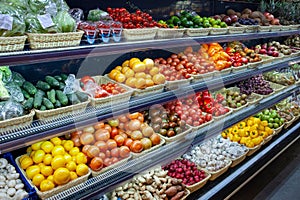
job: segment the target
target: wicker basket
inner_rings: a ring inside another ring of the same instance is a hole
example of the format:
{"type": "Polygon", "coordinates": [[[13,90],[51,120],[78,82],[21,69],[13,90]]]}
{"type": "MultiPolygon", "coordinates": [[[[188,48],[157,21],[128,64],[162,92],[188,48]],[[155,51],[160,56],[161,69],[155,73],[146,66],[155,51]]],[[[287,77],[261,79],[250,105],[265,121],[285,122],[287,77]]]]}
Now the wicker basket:
{"type": "Polygon", "coordinates": [[[160,137],[164,139],[166,143],[166,144],[176,141],[182,140],[187,135],[193,131],[192,127],[188,126],[186,130],[183,132],[172,137],[170,137],[164,136],[160,134],[160,137]]]}
{"type": "Polygon", "coordinates": [[[284,129],[286,129],[292,125],[296,118],[293,116],[294,117],[290,120],[291,121],[285,122],[284,129]]]}
{"type": "Polygon", "coordinates": [[[271,88],[276,92],[278,92],[284,89],[285,87],[285,86],[275,83],[268,81],[270,85],[271,88]]]}
{"type": "Polygon", "coordinates": [[[232,67],[231,67],[224,69],[220,71],[216,71],[215,74],[221,73],[219,74],[222,76],[227,75],[231,73],[232,69],[232,67]]]}
{"type": "Polygon", "coordinates": [[[116,167],[122,165],[126,163],[131,159],[132,155],[130,155],[130,156],[121,160],[114,164],[104,168],[103,169],[99,171],[95,171],[91,170],[91,173],[93,177],[97,176],[103,173],[116,167]]]}
{"type": "Polygon", "coordinates": [[[245,28],[245,32],[248,33],[254,33],[258,31],[258,26],[256,25],[246,25],[245,28]]]}
{"type": "Polygon", "coordinates": [[[166,84],[158,84],[160,85],[156,85],[142,89],[134,89],[133,94],[133,96],[142,96],[146,95],[155,94],[163,92],[165,85],[166,84]]]}
{"type": "Polygon", "coordinates": [[[211,175],[210,179],[208,179],[212,181],[214,180],[223,174],[228,170],[232,163],[232,161],[230,160],[228,160],[229,162],[225,167],[215,172],[208,171],[208,173],[212,174],[211,175]]]}
{"type": "Polygon", "coordinates": [[[259,32],[270,32],[271,30],[271,26],[259,26],[258,29],[259,32]]]}
{"type": "Polygon", "coordinates": [[[78,32],[58,33],[52,33],[54,34],[48,33],[43,34],[33,33],[27,33],[30,46],[31,49],[44,49],[53,48],[64,47],[75,46],[79,46],[82,36],[84,32],[82,31],[76,31],[78,32]]]}
{"type": "Polygon", "coordinates": [[[186,33],[187,35],[192,37],[201,36],[205,36],[209,35],[209,34],[211,30],[211,28],[188,28],[186,31],[186,33]]]}
{"type": "Polygon", "coordinates": [[[35,110],[37,119],[44,121],[56,119],[64,116],[72,114],[77,113],[83,112],[86,108],[90,101],[88,100],[89,101],[79,103],[74,105],[70,105],[65,107],[58,108],[50,110],[40,111],[42,110],[35,110]]]}
{"type": "Polygon", "coordinates": [[[232,72],[235,73],[243,71],[246,71],[248,68],[248,64],[245,65],[237,67],[232,67],[232,72]]]}
{"type": "Polygon", "coordinates": [[[249,152],[249,149],[246,149],[246,152],[239,157],[235,159],[231,159],[232,163],[230,166],[232,168],[236,166],[242,162],[246,157],[248,152],[249,152]]]}
{"type": "Polygon", "coordinates": [[[210,35],[222,35],[227,34],[228,30],[228,28],[211,28],[210,33],[210,35]]]}
{"type": "MultiPolygon", "coordinates": [[[[264,138],[264,143],[263,143],[264,146],[266,144],[271,141],[271,139],[273,138],[273,134],[268,136],[268,137],[264,138]]],[[[274,133],[274,132],[273,132],[274,133]]]]}
{"type": "Polygon", "coordinates": [[[280,25],[271,25],[271,31],[274,32],[281,31],[282,30],[282,26],[280,25]]]}
{"type": "Polygon", "coordinates": [[[290,30],[298,30],[300,27],[300,25],[298,24],[294,25],[290,25],[289,24],[290,30]]]}
{"type": "MultiPolygon", "coordinates": [[[[126,89],[126,92],[115,95],[105,97],[101,98],[90,98],[91,104],[92,106],[100,108],[113,105],[115,104],[119,104],[123,102],[129,102],[131,95],[133,92],[133,90],[129,87],[123,84],[122,85],[117,83],[119,85],[123,88],[126,89]]],[[[100,85],[102,84],[106,84],[110,82],[116,83],[116,82],[110,79],[105,76],[93,76],[95,77],[91,77],[96,81],[96,83],[100,85]]]]}
{"type": "Polygon", "coordinates": [[[212,71],[214,72],[210,72],[202,74],[192,75],[193,74],[189,75],[193,78],[192,81],[192,82],[196,82],[203,81],[203,79],[208,79],[213,78],[213,76],[218,72],[216,71],[212,71]]]}
{"type": "Polygon", "coordinates": [[[257,103],[263,99],[263,96],[260,95],[255,93],[251,93],[250,97],[247,97],[247,101],[249,104],[250,105],[256,104],[257,103]]]}
{"type": "Polygon", "coordinates": [[[28,126],[32,123],[35,113],[33,109],[29,114],[22,116],[14,118],[1,121],[0,122],[0,132],[4,132],[9,131],[16,129],[19,129],[28,126]]]}
{"type": "Polygon", "coordinates": [[[275,135],[279,134],[282,130],[284,126],[284,124],[281,125],[281,126],[276,129],[272,129],[274,130],[274,135],[275,135]]]}
{"type": "Polygon", "coordinates": [[[185,86],[189,85],[193,78],[192,76],[191,78],[178,80],[172,81],[167,81],[165,87],[165,88],[170,90],[175,89],[177,89],[183,86],[185,86]]]}
{"type": "Polygon", "coordinates": [[[257,67],[263,64],[263,61],[262,60],[257,62],[248,63],[248,68],[252,69],[257,68],[259,68],[257,67]]]}
{"type": "Polygon", "coordinates": [[[139,40],[149,40],[154,39],[158,30],[158,28],[143,28],[139,29],[123,29],[123,33],[126,40],[130,41],[139,40]]]}
{"type": "Polygon", "coordinates": [[[228,27],[228,33],[231,34],[241,34],[245,32],[245,27],[241,26],[242,27],[228,27]]]}
{"type": "Polygon", "coordinates": [[[16,162],[18,167],[23,175],[32,187],[35,188],[36,191],[38,196],[41,198],[39,199],[46,199],[65,190],[77,185],[86,181],[90,175],[91,174],[91,170],[89,168],[89,172],[85,175],[77,178],[64,185],[58,186],[53,189],[48,191],[42,192],[32,183],[32,181],[27,178],[26,173],[20,166],[20,164],[19,160],[21,156],[20,156],[16,158],[16,162]]]}
{"type": "Polygon", "coordinates": [[[273,57],[271,56],[259,54],[261,55],[259,55],[262,59],[262,63],[264,64],[268,64],[274,61],[273,57]]]}
{"type": "Polygon", "coordinates": [[[263,141],[261,144],[254,146],[256,147],[251,148],[247,147],[249,150],[247,154],[247,156],[250,156],[260,149],[263,143],[263,141]]]}
{"type": "Polygon", "coordinates": [[[157,38],[161,39],[162,38],[181,38],[183,35],[185,31],[185,29],[184,28],[180,29],[172,28],[159,28],[157,32],[157,38]]]}
{"type": "Polygon", "coordinates": [[[282,25],[281,28],[282,31],[287,31],[291,29],[292,28],[288,25],[282,25]]]}
{"type": "Polygon", "coordinates": [[[27,36],[17,36],[13,37],[0,37],[0,52],[6,52],[19,51],[24,49],[24,47],[27,36]]]}
{"type": "Polygon", "coordinates": [[[165,144],[165,141],[162,137],[161,140],[160,144],[154,146],[149,149],[145,150],[144,150],[140,153],[133,153],[131,152],[133,160],[135,158],[137,158],[150,152],[159,148],[164,144],[165,144]]]}
{"type": "Polygon", "coordinates": [[[189,186],[187,185],[186,184],[186,188],[191,192],[197,191],[198,190],[204,186],[208,181],[211,177],[211,174],[206,171],[205,170],[206,176],[203,180],[202,180],[199,182],[189,186]]]}
{"type": "Polygon", "coordinates": [[[183,197],[179,200],[184,200],[189,196],[191,192],[187,189],[185,191],[188,193],[183,197]]]}
{"type": "Polygon", "coordinates": [[[236,108],[232,108],[230,107],[233,111],[234,112],[238,111],[250,105],[249,104],[247,101],[247,103],[241,106],[236,108]]]}

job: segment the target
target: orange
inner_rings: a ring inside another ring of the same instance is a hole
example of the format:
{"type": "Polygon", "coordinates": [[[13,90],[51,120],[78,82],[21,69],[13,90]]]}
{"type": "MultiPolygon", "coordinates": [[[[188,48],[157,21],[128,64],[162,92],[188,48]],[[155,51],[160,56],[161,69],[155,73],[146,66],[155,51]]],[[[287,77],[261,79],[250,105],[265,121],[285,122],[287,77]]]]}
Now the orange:
{"type": "Polygon", "coordinates": [[[86,164],[87,162],[87,158],[84,153],[81,152],[77,154],[76,157],[76,163],[79,164],[86,164]]]}
{"type": "Polygon", "coordinates": [[[56,170],[55,171],[53,175],[54,181],[57,185],[61,185],[65,184],[69,182],[71,178],[69,170],[66,168],[61,167],[56,170]]]}
{"type": "Polygon", "coordinates": [[[52,150],[54,146],[53,143],[50,142],[50,141],[46,141],[41,144],[41,149],[44,150],[45,153],[50,153],[52,150]]]}
{"type": "Polygon", "coordinates": [[[74,146],[74,142],[72,140],[68,140],[64,142],[66,143],[63,144],[63,146],[66,151],[70,151],[74,146]]]}
{"type": "Polygon", "coordinates": [[[29,157],[25,157],[21,160],[23,161],[19,164],[21,164],[21,168],[24,169],[24,170],[33,165],[33,160],[29,157]]]}
{"type": "Polygon", "coordinates": [[[63,146],[59,145],[56,146],[55,145],[51,152],[52,154],[52,156],[60,155],[64,155],[65,154],[65,150],[63,146]]]}
{"type": "Polygon", "coordinates": [[[66,164],[66,168],[70,171],[75,171],[77,166],[75,162],[76,161],[70,161],[66,164]]]}
{"type": "Polygon", "coordinates": [[[26,176],[30,179],[32,180],[35,175],[40,173],[40,167],[36,165],[35,165],[28,167],[26,170],[26,176]]]}
{"type": "Polygon", "coordinates": [[[55,170],[61,167],[65,167],[65,163],[66,163],[64,156],[60,155],[58,155],[54,157],[51,162],[51,167],[55,170]]]}
{"type": "Polygon", "coordinates": [[[43,163],[46,165],[50,165],[53,157],[52,158],[52,154],[47,154],[44,156],[43,163]]]}
{"type": "Polygon", "coordinates": [[[89,169],[87,165],[83,164],[79,164],[78,166],[77,164],[76,171],[76,172],[78,176],[82,176],[86,175],[89,171],[89,169]]]}
{"type": "Polygon", "coordinates": [[[46,179],[45,178],[44,175],[40,174],[37,174],[33,177],[32,182],[35,186],[39,187],[42,181],[46,179]]]}
{"type": "Polygon", "coordinates": [[[70,155],[72,156],[76,156],[80,151],[78,147],[73,147],[69,152],[70,155]]]}
{"type": "Polygon", "coordinates": [[[34,154],[32,158],[34,162],[34,163],[38,164],[42,162],[43,162],[44,156],[45,156],[45,152],[44,151],[40,149],[41,150],[37,150],[34,154]]]}
{"type": "Polygon", "coordinates": [[[42,174],[47,177],[53,174],[53,170],[51,166],[43,166],[45,167],[41,167],[41,174],[42,174]]]}
{"type": "Polygon", "coordinates": [[[56,186],[54,184],[51,180],[45,179],[47,180],[43,180],[40,184],[40,189],[42,192],[51,190],[52,189],[56,186]]]}
{"type": "Polygon", "coordinates": [[[76,173],[77,172],[72,171],[71,170],[70,175],[71,180],[73,180],[79,177],[78,176],[76,173]]]}
{"type": "Polygon", "coordinates": [[[41,145],[44,141],[40,141],[40,142],[35,143],[31,145],[32,150],[35,151],[40,149],[41,145]]]}

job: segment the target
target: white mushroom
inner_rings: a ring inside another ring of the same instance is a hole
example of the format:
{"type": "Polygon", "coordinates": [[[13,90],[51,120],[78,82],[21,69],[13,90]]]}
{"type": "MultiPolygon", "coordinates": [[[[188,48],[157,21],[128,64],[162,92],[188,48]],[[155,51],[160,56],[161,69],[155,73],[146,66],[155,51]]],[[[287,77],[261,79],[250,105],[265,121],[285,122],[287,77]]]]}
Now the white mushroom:
{"type": "Polygon", "coordinates": [[[12,188],[16,186],[16,181],[14,178],[13,180],[9,180],[7,186],[8,184],[8,187],[12,188]]]}
{"type": "Polygon", "coordinates": [[[23,183],[19,183],[15,185],[15,189],[19,190],[20,189],[24,188],[24,184],[23,183]]]}
{"type": "Polygon", "coordinates": [[[0,158],[0,168],[5,168],[7,166],[8,162],[6,159],[2,158],[0,158]]]}
{"type": "Polygon", "coordinates": [[[28,193],[23,190],[17,190],[17,192],[15,194],[14,199],[17,200],[21,200],[28,197],[28,193]]]}
{"type": "Polygon", "coordinates": [[[15,195],[16,191],[16,189],[14,188],[10,188],[7,190],[7,194],[12,197],[13,196],[15,195]]]}

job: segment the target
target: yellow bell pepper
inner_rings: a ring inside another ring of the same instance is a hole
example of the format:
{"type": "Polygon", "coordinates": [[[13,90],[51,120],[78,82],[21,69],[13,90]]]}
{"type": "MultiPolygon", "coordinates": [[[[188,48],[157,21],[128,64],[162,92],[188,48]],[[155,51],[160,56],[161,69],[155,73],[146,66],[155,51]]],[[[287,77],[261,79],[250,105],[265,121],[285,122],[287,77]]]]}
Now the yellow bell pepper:
{"type": "Polygon", "coordinates": [[[239,129],[239,131],[238,135],[241,137],[242,137],[246,136],[245,131],[244,129],[239,129]]]}
{"type": "Polygon", "coordinates": [[[248,137],[250,136],[250,130],[246,130],[248,131],[245,131],[245,136],[248,137]]]}
{"type": "Polygon", "coordinates": [[[250,131],[250,126],[247,126],[244,128],[245,132],[248,131],[250,131]]]}
{"type": "Polygon", "coordinates": [[[251,141],[251,138],[249,137],[241,137],[239,144],[240,143],[241,144],[245,144],[249,141],[251,141]]]}
{"type": "Polygon", "coordinates": [[[227,136],[232,142],[233,138],[234,135],[230,133],[230,134],[227,135],[227,136]]]}
{"type": "Polygon", "coordinates": [[[248,119],[247,124],[247,126],[252,126],[253,125],[253,121],[250,119],[248,119]]]}
{"type": "Polygon", "coordinates": [[[237,126],[234,126],[231,133],[234,134],[238,134],[239,130],[237,126]]]}
{"type": "Polygon", "coordinates": [[[263,131],[265,131],[265,125],[264,127],[261,123],[258,127],[258,130],[263,131]]]}
{"type": "Polygon", "coordinates": [[[246,123],[244,122],[240,122],[238,125],[239,129],[242,129],[246,127],[246,123]]]}
{"type": "Polygon", "coordinates": [[[251,141],[247,141],[245,145],[250,148],[253,148],[255,146],[253,142],[251,141]]]}
{"type": "Polygon", "coordinates": [[[255,138],[258,137],[258,131],[257,130],[254,130],[250,131],[250,136],[251,138],[255,138]]]}
{"type": "Polygon", "coordinates": [[[252,141],[255,146],[260,144],[263,140],[263,138],[264,137],[261,136],[257,137],[253,139],[252,140],[252,141]]]}
{"type": "Polygon", "coordinates": [[[257,130],[259,125],[258,124],[254,124],[250,127],[250,131],[255,130],[257,130]]]}
{"type": "Polygon", "coordinates": [[[273,129],[269,128],[270,127],[265,127],[265,131],[266,131],[268,135],[272,135],[273,133],[273,129]]]}
{"type": "Polygon", "coordinates": [[[222,137],[226,139],[227,139],[227,134],[224,130],[221,134],[222,137]]]}
{"type": "Polygon", "coordinates": [[[254,120],[254,124],[260,124],[261,122],[262,121],[258,118],[255,118],[254,116],[253,122],[254,120]]]}
{"type": "Polygon", "coordinates": [[[238,136],[238,134],[235,134],[233,137],[232,141],[237,142],[239,142],[241,138],[242,137],[238,136]]]}
{"type": "Polygon", "coordinates": [[[259,136],[260,136],[264,138],[268,137],[268,133],[265,131],[259,131],[259,136]]]}
{"type": "Polygon", "coordinates": [[[231,127],[226,130],[228,130],[228,134],[231,133],[232,133],[232,127],[231,127]]]}
{"type": "Polygon", "coordinates": [[[261,121],[261,125],[266,126],[264,127],[268,126],[268,122],[265,120],[263,121],[261,121]]]}

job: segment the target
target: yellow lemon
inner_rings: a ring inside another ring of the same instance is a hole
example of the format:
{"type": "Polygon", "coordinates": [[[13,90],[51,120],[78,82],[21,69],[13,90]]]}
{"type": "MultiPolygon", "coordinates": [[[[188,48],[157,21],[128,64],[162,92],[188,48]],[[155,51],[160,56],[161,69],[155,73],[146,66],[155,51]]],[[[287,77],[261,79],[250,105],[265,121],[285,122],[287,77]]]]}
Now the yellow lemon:
{"type": "Polygon", "coordinates": [[[56,137],[53,138],[49,140],[56,146],[61,145],[62,142],[60,138],[56,137]]]}
{"type": "Polygon", "coordinates": [[[35,175],[40,173],[40,167],[36,165],[35,165],[28,167],[26,170],[26,174],[28,178],[32,180],[35,175]]]}
{"type": "Polygon", "coordinates": [[[46,165],[50,165],[53,157],[52,156],[51,154],[47,154],[44,156],[43,163],[46,165]]]}
{"type": "Polygon", "coordinates": [[[89,171],[89,169],[87,165],[83,164],[79,164],[78,166],[77,164],[76,171],[77,175],[80,176],[86,175],[89,171]]]}
{"type": "Polygon", "coordinates": [[[77,166],[75,162],[74,161],[70,161],[66,164],[66,168],[70,171],[75,171],[77,166]]]}
{"type": "Polygon", "coordinates": [[[64,153],[64,157],[66,161],[67,162],[68,162],[72,160],[72,156],[71,155],[66,153],[65,155],[64,153]]]}
{"type": "Polygon", "coordinates": [[[70,175],[71,180],[73,180],[79,177],[78,176],[76,173],[77,172],[72,171],[71,170],[70,175]]]}
{"type": "Polygon", "coordinates": [[[32,150],[35,151],[40,149],[41,145],[44,141],[40,141],[40,142],[35,143],[31,145],[32,150]]]}
{"type": "Polygon", "coordinates": [[[45,179],[47,180],[43,180],[40,184],[40,189],[42,192],[51,190],[52,189],[56,186],[54,184],[51,180],[45,179]]]}
{"type": "Polygon", "coordinates": [[[66,151],[70,151],[74,146],[74,142],[70,140],[69,140],[65,141],[65,143],[63,144],[63,148],[64,147],[66,151]]]}
{"type": "Polygon", "coordinates": [[[33,165],[33,160],[29,157],[25,157],[24,159],[23,157],[21,164],[21,168],[25,170],[29,167],[33,165]]]}
{"type": "Polygon", "coordinates": [[[32,182],[35,186],[39,187],[42,181],[46,179],[45,178],[44,175],[40,174],[37,174],[33,177],[32,182]]]}
{"type": "Polygon", "coordinates": [[[32,158],[34,162],[34,163],[38,164],[42,162],[43,162],[44,156],[45,156],[45,152],[42,150],[37,150],[34,154],[32,158]]]}
{"type": "Polygon", "coordinates": [[[51,167],[55,170],[61,167],[65,167],[65,163],[66,163],[64,156],[60,155],[58,155],[54,157],[53,158],[51,162],[51,167]]]}
{"type": "Polygon", "coordinates": [[[73,147],[69,152],[70,155],[72,156],[76,156],[80,151],[78,147],[73,147]]]}
{"type": "Polygon", "coordinates": [[[84,153],[80,152],[76,155],[76,163],[79,164],[86,164],[87,162],[87,158],[84,153]]]}
{"type": "Polygon", "coordinates": [[[70,171],[66,168],[61,167],[56,170],[55,171],[53,175],[54,181],[57,185],[62,185],[67,183],[71,180],[70,171]]]}
{"type": "Polygon", "coordinates": [[[41,168],[41,174],[42,174],[47,177],[53,174],[53,170],[51,166],[45,166],[41,168]]]}
{"type": "Polygon", "coordinates": [[[38,165],[40,168],[41,170],[43,166],[44,167],[47,166],[43,163],[39,163],[38,165]]]}
{"type": "Polygon", "coordinates": [[[56,146],[55,145],[51,152],[52,154],[52,156],[60,155],[64,155],[65,154],[65,150],[63,146],[59,145],[56,146]]]}
{"type": "Polygon", "coordinates": [[[44,150],[45,153],[50,153],[54,147],[53,143],[50,142],[50,141],[46,141],[41,144],[41,149],[44,150]]]}
{"type": "Polygon", "coordinates": [[[21,164],[23,159],[28,157],[29,159],[29,155],[25,154],[23,155],[19,158],[19,161],[21,164]]]}

